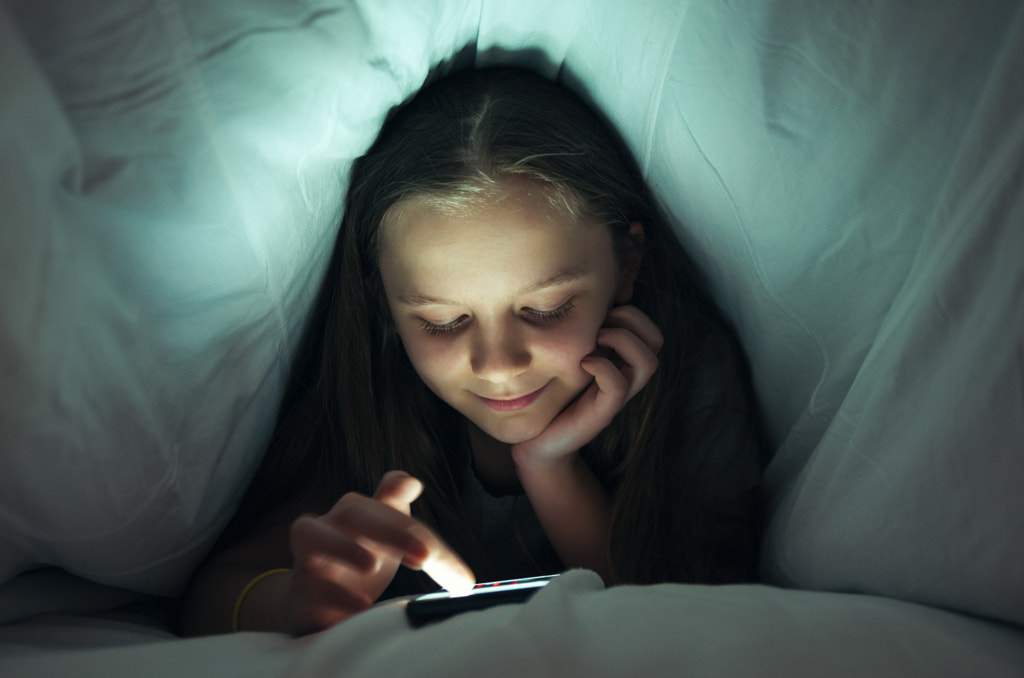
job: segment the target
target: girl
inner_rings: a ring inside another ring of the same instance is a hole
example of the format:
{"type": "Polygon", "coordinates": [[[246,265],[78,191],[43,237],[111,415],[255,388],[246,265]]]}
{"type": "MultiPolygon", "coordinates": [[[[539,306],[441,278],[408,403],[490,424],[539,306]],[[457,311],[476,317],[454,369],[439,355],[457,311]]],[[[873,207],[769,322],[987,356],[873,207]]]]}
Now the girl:
{"type": "Polygon", "coordinates": [[[739,346],[702,286],[697,272],[659,212],[625,146],[609,127],[571,93],[532,73],[512,68],[457,73],[428,86],[392,116],[372,149],[356,162],[334,255],[267,453],[233,522],[190,586],[183,608],[183,632],[202,633],[244,629],[305,633],[337,624],[379,599],[428,589],[431,578],[447,588],[467,587],[474,581],[548,574],[571,566],[593,569],[608,582],[745,582],[756,577],[760,465],[749,389],[739,346]]]}

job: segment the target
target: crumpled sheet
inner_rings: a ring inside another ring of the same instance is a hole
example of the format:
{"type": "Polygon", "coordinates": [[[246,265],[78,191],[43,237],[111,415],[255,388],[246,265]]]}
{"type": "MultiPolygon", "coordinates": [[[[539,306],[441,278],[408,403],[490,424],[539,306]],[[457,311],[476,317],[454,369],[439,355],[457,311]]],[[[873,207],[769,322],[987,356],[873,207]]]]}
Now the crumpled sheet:
{"type": "Polygon", "coordinates": [[[596,573],[571,570],[525,603],[468,613],[417,630],[407,626],[401,602],[383,604],[332,629],[298,640],[275,634],[249,633],[181,640],[132,623],[105,618],[51,616],[0,628],[0,674],[23,676],[73,675],[83,678],[117,675],[282,678],[336,677],[341,678],[494,676],[552,678],[690,675],[788,677],[795,675],[848,676],[1016,676],[1024,662],[1024,644],[1014,629],[926,607],[876,597],[783,590],[761,585],[714,587],[673,585],[604,589],[596,573]]]}
{"type": "Polygon", "coordinates": [[[1020,675],[1024,639],[1024,317],[1024,121],[1024,10],[1018,2],[722,3],[523,2],[451,0],[411,5],[381,2],[89,2],[50,5],[34,0],[6,0],[0,7],[0,358],[0,572],[4,580],[37,564],[54,564],[108,585],[159,593],[177,592],[229,515],[259,452],[338,211],[346,164],[369,143],[388,107],[416,89],[433,61],[449,59],[469,40],[478,51],[459,55],[481,65],[519,58],[587,93],[621,129],[747,348],[775,453],[765,479],[770,512],[763,557],[766,581],[794,588],[663,586],[602,591],[592,575],[574,572],[521,607],[485,611],[413,633],[393,606],[385,606],[311,639],[249,634],[179,642],[164,628],[110,611],[135,595],[62,583],[46,595],[23,588],[25,574],[0,589],[0,675],[156,675],[561,675],[1020,675]],[[75,35],[95,37],[94,53],[81,53],[75,35]]]}

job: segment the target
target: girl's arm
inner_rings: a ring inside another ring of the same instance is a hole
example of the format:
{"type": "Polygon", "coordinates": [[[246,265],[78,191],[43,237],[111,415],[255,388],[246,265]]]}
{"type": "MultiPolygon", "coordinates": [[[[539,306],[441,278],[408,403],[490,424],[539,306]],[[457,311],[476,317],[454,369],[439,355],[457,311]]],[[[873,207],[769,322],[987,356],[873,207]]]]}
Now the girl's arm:
{"type": "Polygon", "coordinates": [[[526,461],[517,462],[519,478],[541,525],[563,563],[569,567],[583,567],[597,572],[606,582],[610,581],[608,554],[610,500],[606,491],[581,456],[574,452],[547,464],[532,464],[526,461]]]}
{"type": "Polygon", "coordinates": [[[545,532],[565,565],[592,568],[608,582],[609,568],[607,560],[610,516],[610,497],[578,451],[608,426],[624,405],[646,385],[657,368],[658,362],[656,355],[663,343],[663,336],[655,324],[635,306],[621,306],[611,310],[596,340],[597,349],[610,352],[610,358],[592,354],[582,359],[581,368],[595,377],[593,383],[536,438],[512,446],[512,454],[520,481],[545,532]]]}
{"type": "MultiPolygon", "coordinates": [[[[291,568],[292,560],[288,545],[288,523],[284,522],[261,532],[210,557],[197,571],[183,600],[179,631],[185,636],[206,635],[231,632],[234,606],[244,587],[261,573],[281,568],[291,568]]],[[[247,594],[242,608],[239,627],[249,630],[285,631],[285,612],[290,573],[282,573],[264,579],[247,594]]]]}

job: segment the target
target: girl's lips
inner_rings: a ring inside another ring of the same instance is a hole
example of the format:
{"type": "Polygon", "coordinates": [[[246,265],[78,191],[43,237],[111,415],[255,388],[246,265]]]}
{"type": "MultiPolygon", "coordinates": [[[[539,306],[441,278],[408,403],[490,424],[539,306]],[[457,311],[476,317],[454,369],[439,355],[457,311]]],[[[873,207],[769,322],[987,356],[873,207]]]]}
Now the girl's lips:
{"type": "Polygon", "coordinates": [[[516,411],[527,407],[537,400],[537,399],[546,388],[546,384],[535,391],[524,396],[512,399],[494,399],[477,396],[487,405],[493,409],[500,412],[516,411]]]}

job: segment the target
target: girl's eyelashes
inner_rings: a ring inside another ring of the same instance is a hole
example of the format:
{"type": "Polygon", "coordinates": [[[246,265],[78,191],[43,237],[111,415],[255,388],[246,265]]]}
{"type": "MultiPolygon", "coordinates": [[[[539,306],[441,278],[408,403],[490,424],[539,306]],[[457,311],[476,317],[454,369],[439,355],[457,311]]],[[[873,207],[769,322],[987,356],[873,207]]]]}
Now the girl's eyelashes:
{"type": "Polygon", "coordinates": [[[573,310],[575,297],[573,297],[557,308],[549,311],[539,311],[532,309],[524,309],[524,313],[528,315],[530,319],[536,322],[547,323],[556,322],[565,318],[573,310]]]}
{"type": "Polygon", "coordinates": [[[445,336],[453,334],[458,331],[468,318],[464,315],[450,322],[442,324],[436,324],[422,318],[419,319],[423,328],[430,336],[445,336]]]}
{"type": "MultiPolygon", "coordinates": [[[[536,324],[548,324],[557,322],[567,317],[574,308],[575,296],[556,308],[548,311],[541,311],[530,308],[524,308],[522,312],[526,319],[536,324]]],[[[450,336],[462,329],[468,323],[469,315],[463,315],[448,323],[433,323],[423,318],[419,318],[423,330],[432,336],[450,336]]]]}

